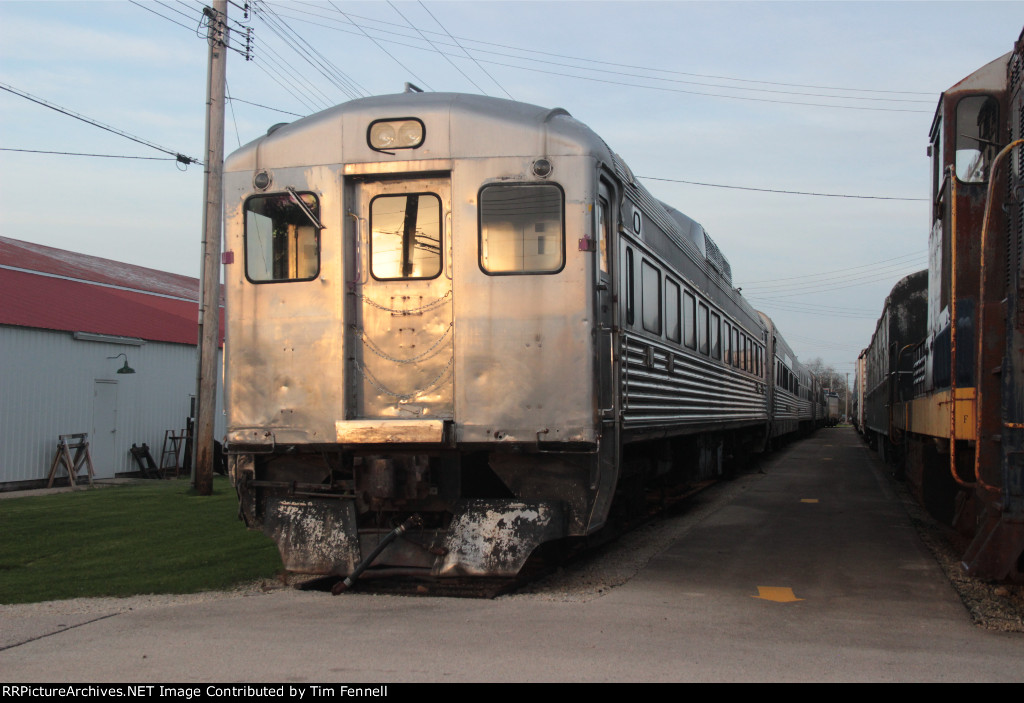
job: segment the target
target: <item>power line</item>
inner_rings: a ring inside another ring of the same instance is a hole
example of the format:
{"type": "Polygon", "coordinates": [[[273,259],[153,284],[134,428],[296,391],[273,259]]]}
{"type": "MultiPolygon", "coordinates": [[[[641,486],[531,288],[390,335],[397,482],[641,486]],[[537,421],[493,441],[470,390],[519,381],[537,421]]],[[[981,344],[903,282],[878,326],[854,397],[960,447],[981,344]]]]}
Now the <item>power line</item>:
{"type": "Polygon", "coordinates": [[[836,274],[841,274],[850,271],[865,268],[869,268],[898,261],[905,261],[909,259],[918,260],[924,255],[920,252],[915,252],[901,255],[887,259],[857,266],[805,275],[774,279],[764,279],[746,282],[748,285],[752,284],[773,283],[781,281],[787,281],[811,278],[816,277],[827,277],[836,274]]]}
{"type": "Polygon", "coordinates": [[[285,21],[274,9],[265,3],[254,4],[254,14],[260,18],[283,42],[339,90],[351,99],[358,97],[367,93],[364,89],[327,59],[323,54],[318,51],[285,21]]]}
{"type": "MultiPolygon", "coordinates": [[[[427,86],[428,90],[433,90],[423,79],[418,77],[415,73],[389,52],[374,38],[367,33],[361,26],[349,20],[351,24],[355,26],[380,49],[400,66],[407,71],[420,82],[427,86]]],[[[343,11],[338,8],[329,0],[330,4],[338,12],[348,19],[348,15],[343,11]]]]}
{"type": "Polygon", "coordinates": [[[24,92],[0,82],[1,89],[73,118],[130,140],[173,156],[179,162],[187,165],[193,163],[198,164],[202,162],[197,159],[183,155],[175,151],[158,145],[142,138],[130,134],[124,131],[97,121],[24,92]]]}
{"type": "Polygon", "coordinates": [[[162,14],[153,9],[146,6],[134,0],[129,0],[130,3],[142,9],[152,13],[166,20],[191,31],[197,31],[197,27],[190,27],[172,18],[162,14]]]}
{"type": "Polygon", "coordinates": [[[443,52],[417,27],[410,21],[405,16],[394,4],[391,0],[388,0],[388,3],[396,13],[400,16],[414,29],[419,33],[421,37],[433,47],[437,53],[446,59],[450,65],[454,68],[474,86],[477,90],[486,95],[486,91],[482,88],[455,63],[449,55],[443,52]]]}
{"type": "Polygon", "coordinates": [[[637,176],[644,180],[669,182],[718,188],[782,194],[854,199],[864,199],[898,201],[919,202],[927,202],[928,198],[915,198],[842,194],[823,193],[738,186],[674,179],[645,176],[637,176]]]}
{"type": "MultiPolygon", "coordinates": [[[[666,70],[574,57],[464,38],[467,43],[474,43],[511,49],[515,51],[567,59],[592,65],[580,66],[477,48],[472,49],[477,52],[562,67],[645,79],[689,84],[726,89],[798,95],[829,98],[839,100],[854,100],[898,102],[932,102],[928,100],[820,94],[702,83],[693,81],[653,76],[645,76],[610,70],[592,68],[594,63],[649,72],[731,81],[738,83],[769,85],[840,92],[917,95],[933,95],[929,93],[862,89],[750,80],[666,70]]],[[[702,92],[622,82],[545,70],[491,60],[483,60],[487,63],[523,70],[633,87],[718,97],[810,106],[852,109],[910,112],[926,112],[930,111],[845,105],[834,105],[702,92]]],[[[349,24],[380,45],[367,31],[365,27],[355,22],[352,16],[390,26],[401,27],[394,23],[367,18],[342,12],[336,8],[337,12],[343,15],[349,24]]],[[[406,39],[417,39],[407,34],[387,29],[373,28],[374,32],[393,35],[406,39]]],[[[429,50],[420,46],[399,41],[382,39],[387,42],[421,50],[429,50]]],[[[294,9],[299,12],[321,19],[328,19],[322,14],[300,9],[294,9]]],[[[326,27],[338,31],[356,34],[340,27],[326,27]]],[[[293,17],[298,21],[311,21],[293,17]]],[[[462,44],[458,44],[459,48],[466,50],[462,44]]]]}
{"type": "Polygon", "coordinates": [[[801,282],[754,285],[748,286],[753,292],[762,295],[779,295],[811,289],[816,289],[822,286],[831,287],[836,287],[840,284],[852,282],[876,280],[879,276],[884,277],[903,272],[909,267],[918,268],[918,264],[909,261],[901,263],[888,265],[884,267],[868,271],[840,274],[816,280],[805,280],[801,282]]]}
{"type": "MultiPolygon", "coordinates": [[[[462,38],[463,42],[506,49],[522,53],[534,54],[580,62],[586,64],[598,64],[654,72],[708,79],[786,87],[836,91],[930,96],[937,97],[936,92],[856,88],[771,81],[687,72],[669,69],[655,68],[574,56],[470,38],[462,38]]],[[[402,28],[400,24],[349,13],[347,17],[354,17],[379,24],[402,28]]],[[[319,7],[308,2],[296,0],[294,4],[319,7]]],[[[499,53],[478,49],[474,49],[483,53],[499,53]]],[[[314,16],[323,16],[307,11],[303,11],[314,16]]],[[[408,36],[395,32],[389,32],[401,36],[408,36]]],[[[374,31],[387,32],[387,30],[377,29],[374,31]]],[[[498,54],[505,56],[515,57],[508,54],[498,54]]],[[[532,60],[525,57],[516,57],[532,60]]],[[[453,40],[458,41],[454,36],[453,40]]]]}
{"type": "Polygon", "coordinates": [[[228,97],[228,100],[262,108],[273,111],[301,118],[307,116],[301,114],[283,110],[269,106],[235,97],[228,97]]]}
{"type": "Polygon", "coordinates": [[[510,99],[514,99],[513,97],[495,77],[470,54],[436,17],[424,3],[420,0],[419,4],[431,17],[446,34],[450,38],[456,43],[463,52],[469,58],[497,85],[510,99]]]}
{"type": "Polygon", "coordinates": [[[118,155],[87,153],[38,150],[0,147],[0,151],[31,153],[53,155],[107,158],[147,160],[170,161],[178,161],[173,157],[148,157],[140,156],[118,155]]]}
{"type": "Polygon", "coordinates": [[[805,296],[810,293],[822,293],[849,288],[856,287],[887,280],[893,280],[893,276],[898,276],[897,280],[917,271],[901,271],[897,269],[875,274],[868,274],[860,278],[851,278],[844,281],[833,283],[825,281],[814,284],[808,284],[804,287],[788,289],[795,292],[775,291],[769,291],[756,296],[760,300],[796,303],[791,298],[805,296]]]}

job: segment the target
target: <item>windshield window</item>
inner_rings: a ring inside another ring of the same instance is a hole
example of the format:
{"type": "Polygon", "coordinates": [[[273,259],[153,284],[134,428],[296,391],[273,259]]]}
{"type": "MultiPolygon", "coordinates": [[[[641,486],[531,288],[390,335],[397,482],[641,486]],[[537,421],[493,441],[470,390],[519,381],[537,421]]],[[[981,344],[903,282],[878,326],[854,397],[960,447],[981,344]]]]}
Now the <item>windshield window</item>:
{"type": "MultiPolygon", "coordinates": [[[[294,202],[292,193],[255,196],[245,202],[245,243],[246,277],[253,282],[264,282],[310,280],[316,277],[319,271],[319,232],[306,213],[294,202]]],[[[294,197],[301,198],[306,207],[315,217],[319,218],[319,204],[316,196],[310,193],[297,193],[294,197]]]]}
{"type": "Polygon", "coordinates": [[[370,221],[371,235],[371,272],[375,279],[385,280],[434,278],[441,273],[441,202],[439,197],[432,193],[388,195],[378,196],[372,200],[370,221]]]}
{"type": "Polygon", "coordinates": [[[564,264],[564,240],[562,192],[558,186],[550,184],[502,185],[485,186],[480,193],[480,244],[479,259],[482,270],[491,274],[552,273],[560,271],[564,264]]]}
{"type": "Polygon", "coordinates": [[[961,100],[957,106],[956,145],[955,164],[957,178],[964,182],[979,183],[987,181],[990,165],[997,152],[998,103],[992,96],[972,96],[961,100]]]}

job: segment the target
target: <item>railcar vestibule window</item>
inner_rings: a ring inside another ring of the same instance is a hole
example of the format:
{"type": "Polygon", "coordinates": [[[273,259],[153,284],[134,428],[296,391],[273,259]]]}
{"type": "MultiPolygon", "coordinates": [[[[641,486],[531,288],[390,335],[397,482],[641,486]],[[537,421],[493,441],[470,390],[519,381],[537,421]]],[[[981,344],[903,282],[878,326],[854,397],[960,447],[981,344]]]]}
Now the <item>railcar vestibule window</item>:
{"type": "Polygon", "coordinates": [[[479,202],[480,214],[480,240],[479,261],[483,271],[493,274],[556,273],[562,269],[564,260],[563,194],[558,186],[551,184],[502,184],[485,186],[480,192],[479,202]]]}
{"type": "Polygon", "coordinates": [[[319,205],[317,197],[310,193],[256,195],[245,202],[245,241],[246,277],[253,282],[266,282],[312,280],[319,274],[319,231],[310,216],[319,219],[319,205]],[[293,199],[300,198],[306,211],[293,199]]]}
{"type": "Polygon", "coordinates": [[[371,272],[374,278],[381,280],[416,279],[429,279],[440,275],[442,258],[441,235],[441,200],[433,192],[377,196],[372,200],[370,209],[371,251],[371,272]]]}

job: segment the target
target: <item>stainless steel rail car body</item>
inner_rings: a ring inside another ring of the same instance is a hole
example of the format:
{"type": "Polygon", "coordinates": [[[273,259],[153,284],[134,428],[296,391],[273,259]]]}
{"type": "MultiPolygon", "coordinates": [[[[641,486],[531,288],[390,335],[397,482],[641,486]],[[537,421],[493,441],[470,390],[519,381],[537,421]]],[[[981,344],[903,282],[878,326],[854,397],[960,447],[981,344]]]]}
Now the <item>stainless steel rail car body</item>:
{"type": "Polygon", "coordinates": [[[798,359],[794,352],[778,330],[771,318],[759,312],[765,327],[769,352],[765,372],[770,405],[772,409],[770,437],[774,439],[800,432],[808,432],[814,429],[817,417],[821,417],[815,399],[819,396],[816,379],[798,359]]]}
{"type": "Polygon", "coordinates": [[[516,574],[537,545],[564,537],[590,535],[605,525],[615,492],[665,473],[700,478],[719,474],[728,458],[762,442],[769,418],[765,397],[763,328],[757,315],[731,285],[728,264],[699,224],[653,199],[597,135],[565,112],[491,98],[443,93],[410,93],[357,100],[277,128],[232,154],[225,164],[227,337],[226,348],[227,448],[244,519],[277,540],[287,570],[348,575],[394,527],[416,513],[424,523],[387,547],[373,565],[443,576],[516,574]]]}

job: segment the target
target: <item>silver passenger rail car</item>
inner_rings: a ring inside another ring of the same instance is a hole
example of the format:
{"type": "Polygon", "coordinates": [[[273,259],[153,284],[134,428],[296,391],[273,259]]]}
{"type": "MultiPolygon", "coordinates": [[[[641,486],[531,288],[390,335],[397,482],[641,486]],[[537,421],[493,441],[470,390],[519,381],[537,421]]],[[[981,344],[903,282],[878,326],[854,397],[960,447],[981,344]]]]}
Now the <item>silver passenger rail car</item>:
{"type": "Polygon", "coordinates": [[[227,340],[225,381],[229,462],[245,522],[275,538],[288,571],[349,575],[401,524],[406,533],[375,556],[374,569],[445,576],[514,576],[538,545],[566,537],[591,535],[606,525],[615,494],[635,501],[643,485],[658,477],[694,480],[719,475],[736,458],[763,445],[768,425],[765,331],[760,318],[731,285],[728,263],[700,225],[653,199],[598,136],[566,112],[486,97],[439,93],[411,93],[356,100],[277,128],[232,154],[225,164],[227,340]]]}
{"type": "Polygon", "coordinates": [[[770,317],[760,311],[769,347],[769,359],[765,371],[771,410],[770,440],[775,443],[782,439],[796,434],[801,431],[808,432],[813,430],[815,411],[813,399],[813,376],[799,360],[770,317]]]}

